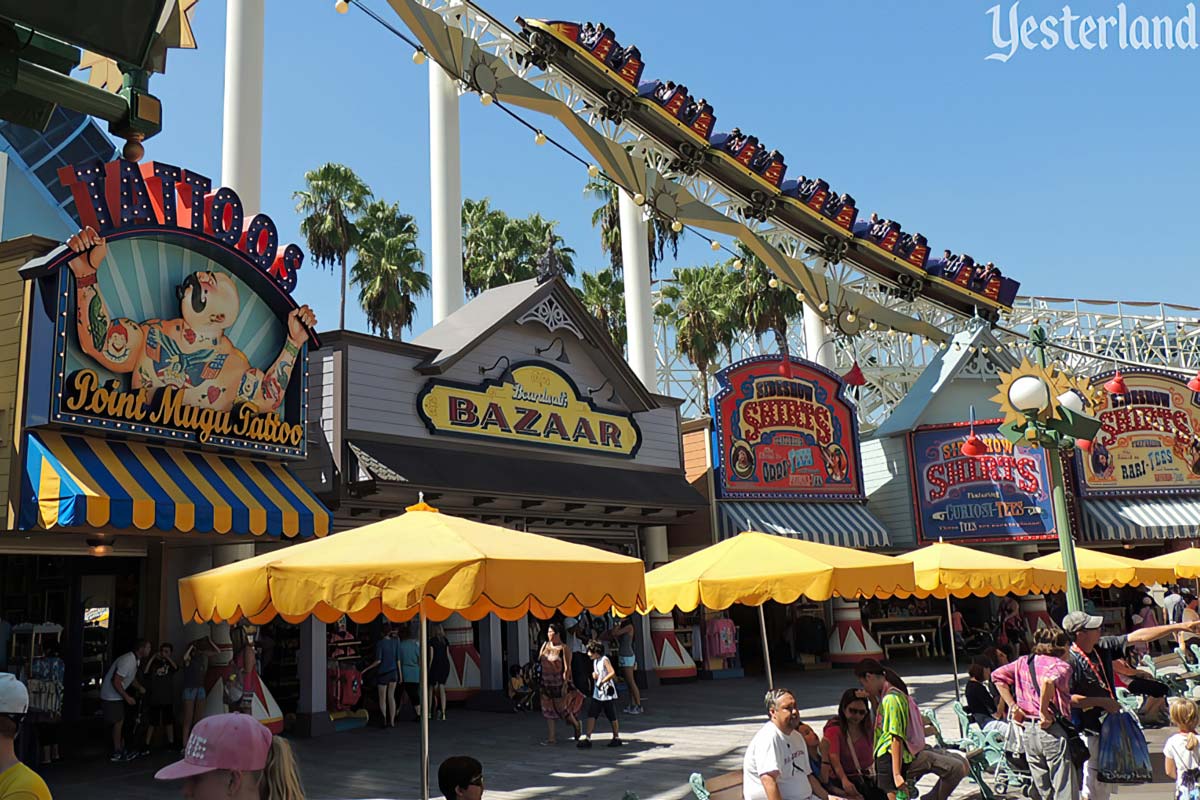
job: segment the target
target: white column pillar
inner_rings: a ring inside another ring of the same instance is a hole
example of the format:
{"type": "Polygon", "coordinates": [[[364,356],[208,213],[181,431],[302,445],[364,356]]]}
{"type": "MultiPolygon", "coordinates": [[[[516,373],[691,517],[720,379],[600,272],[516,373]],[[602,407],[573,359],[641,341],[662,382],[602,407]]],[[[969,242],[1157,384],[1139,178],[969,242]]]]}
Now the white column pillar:
{"type": "Polygon", "coordinates": [[[459,106],[457,83],[437,62],[429,59],[430,132],[430,157],[432,316],[435,325],[464,304],[461,209],[462,205],[459,106]]]}
{"type": "Polygon", "coordinates": [[[515,621],[507,623],[508,640],[507,659],[509,665],[523,666],[530,661],[530,647],[529,622],[528,617],[523,617],[515,621]]]}
{"type": "MultiPolygon", "coordinates": [[[[643,635],[642,663],[651,663],[658,678],[689,678],[696,676],[697,668],[690,652],[679,642],[675,632],[673,615],[652,611],[648,616],[649,637],[643,635]]],[[[668,561],[668,547],[667,528],[663,526],[647,526],[642,529],[644,552],[648,570],[668,561]]],[[[642,626],[638,634],[646,633],[646,626],[642,626]]]]}
{"type": "Polygon", "coordinates": [[[806,352],[806,359],[831,369],[834,367],[834,355],[833,348],[826,330],[826,323],[824,315],[806,302],[803,311],[803,318],[806,352]]]}
{"type": "Polygon", "coordinates": [[[241,198],[247,219],[261,209],[264,19],[264,0],[227,0],[226,46],[224,92],[221,184],[235,190],[241,198]]]}
{"type": "Polygon", "coordinates": [[[657,382],[651,295],[649,251],[645,221],[642,210],[625,191],[619,189],[619,208],[628,347],[628,361],[632,370],[650,392],[658,392],[657,382]]]}
{"type": "Polygon", "coordinates": [[[479,621],[480,631],[480,689],[484,691],[503,691],[506,685],[503,675],[503,655],[501,624],[501,619],[492,613],[479,621]]]}

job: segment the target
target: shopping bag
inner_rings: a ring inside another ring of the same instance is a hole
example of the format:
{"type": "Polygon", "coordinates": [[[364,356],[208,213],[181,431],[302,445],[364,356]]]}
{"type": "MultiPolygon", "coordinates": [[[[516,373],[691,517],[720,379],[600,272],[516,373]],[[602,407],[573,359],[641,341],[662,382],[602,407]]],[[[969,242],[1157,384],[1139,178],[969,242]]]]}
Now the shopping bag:
{"type": "Polygon", "coordinates": [[[1097,759],[1096,770],[1100,781],[1112,784],[1139,784],[1152,782],[1153,774],[1148,745],[1143,733],[1135,717],[1129,712],[1107,714],[1101,727],[1099,742],[1099,753],[1092,756],[1097,759]]]}
{"type": "Polygon", "coordinates": [[[1005,759],[1011,769],[1021,772],[1027,772],[1029,768],[1028,762],[1023,741],[1023,725],[1016,720],[1014,716],[1010,714],[1008,726],[1003,747],[1005,759]]]}

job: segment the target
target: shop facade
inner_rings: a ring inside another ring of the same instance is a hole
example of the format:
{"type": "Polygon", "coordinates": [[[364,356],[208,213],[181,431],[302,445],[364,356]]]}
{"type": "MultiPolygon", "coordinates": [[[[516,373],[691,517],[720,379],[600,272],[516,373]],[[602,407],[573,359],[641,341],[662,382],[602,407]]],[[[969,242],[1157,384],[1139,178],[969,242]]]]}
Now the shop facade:
{"type": "MultiPolygon", "coordinates": [[[[341,485],[334,528],[354,527],[398,514],[421,498],[441,511],[494,524],[570,540],[643,558],[649,565],[666,561],[666,527],[705,508],[704,500],[684,479],[680,442],[679,401],[652,393],[636,378],[606,332],[590,317],[564,279],[552,276],[487,290],[409,343],[341,331],[324,335],[322,350],[309,361],[311,411],[331,445],[341,485]]],[[[542,622],[530,619],[504,624],[492,616],[473,624],[455,616],[444,625],[453,656],[448,688],[450,698],[494,702],[508,679],[507,669],[534,661],[542,622]]],[[[346,660],[369,660],[377,626],[349,626],[355,649],[346,660]]],[[[656,670],[648,626],[640,620],[638,670],[652,682],[656,670]]]]}
{"type": "MultiPolygon", "coordinates": [[[[5,338],[3,363],[12,369],[0,386],[3,432],[0,445],[6,524],[0,539],[0,569],[5,579],[0,615],[15,629],[58,627],[57,641],[66,666],[64,719],[89,719],[107,664],[143,637],[173,644],[176,652],[209,629],[181,623],[176,579],[293,540],[325,535],[330,529],[330,512],[301,476],[325,449],[317,427],[308,428],[307,353],[319,346],[311,314],[291,298],[303,256],[297,245],[281,243],[270,216],[245,214],[237,195],[195,172],[168,164],[115,161],[63,166],[57,177],[72,196],[81,224],[97,232],[75,252],[60,240],[30,234],[0,243],[0,297],[14,336],[5,338]]],[[[300,697],[277,701],[268,684],[255,702],[255,715],[277,729],[285,712],[305,711],[300,697]]],[[[20,637],[5,655],[8,669],[26,673],[37,652],[20,637]]],[[[225,629],[212,631],[219,644],[229,638],[225,629]]],[[[207,679],[215,686],[221,675],[218,668],[207,679]]]]}
{"type": "MultiPolygon", "coordinates": [[[[717,391],[710,401],[710,416],[688,422],[684,428],[684,456],[689,480],[711,499],[709,515],[698,515],[670,529],[670,550],[676,558],[750,529],[839,546],[877,549],[889,547],[889,532],[866,507],[856,414],[841,377],[819,365],[795,357],[758,356],[734,364],[716,373],[717,391]]],[[[835,600],[820,604],[799,601],[791,606],[765,609],[772,651],[785,655],[789,662],[816,669],[824,664],[855,661],[870,652],[857,616],[857,605],[835,600]]],[[[718,614],[699,609],[691,615],[677,614],[676,625],[680,636],[685,636],[705,675],[719,677],[741,674],[740,652],[753,659],[761,650],[755,611],[736,607],[718,614]],[[739,647],[732,647],[729,628],[735,628],[739,647]]]]}

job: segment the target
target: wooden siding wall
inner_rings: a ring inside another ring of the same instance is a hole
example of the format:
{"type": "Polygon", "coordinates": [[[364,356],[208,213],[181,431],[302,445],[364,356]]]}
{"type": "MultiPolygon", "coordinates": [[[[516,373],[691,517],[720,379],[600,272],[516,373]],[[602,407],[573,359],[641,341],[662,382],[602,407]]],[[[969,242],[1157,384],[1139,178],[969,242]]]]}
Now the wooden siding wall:
{"type": "Polygon", "coordinates": [[[863,440],[861,446],[865,492],[868,496],[868,508],[887,528],[894,549],[909,550],[916,546],[916,534],[914,524],[906,439],[902,436],[863,440]]]}

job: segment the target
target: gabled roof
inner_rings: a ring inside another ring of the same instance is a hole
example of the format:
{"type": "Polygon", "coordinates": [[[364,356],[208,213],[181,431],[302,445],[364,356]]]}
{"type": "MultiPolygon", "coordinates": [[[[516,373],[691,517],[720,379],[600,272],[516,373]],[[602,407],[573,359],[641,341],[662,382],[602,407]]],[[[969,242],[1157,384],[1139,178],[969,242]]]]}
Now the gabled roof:
{"type": "Polygon", "coordinates": [[[939,393],[945,389],[955,378],[966,372],[980,377],[995,376],[997,370],[1011,370],[1019,362],[1007,349],[996,351],[997,340],[984,320],[976,318],[970,321],[966,330],[961,331],[952,338],[948,348],[937,352],[901,402],[896,406],[888,417],[872,434],[873,439],[905,434],[921,424],[926,411],[939,393]]]}
{"type": "Polygon", "coordinates": [[[634,373],[607,333],[586,310],[572,289],[560,275],[541,284],[535,279],[510,284],[485,291],[447,317],[412,340],[412,344],[437,352],[416,368],[424,374],[442,374],[504,325],[520,322],[528,314],[542,308],[551,308],[552,317],[543,324],[564,328],[577,337],[594,362],[609,379],[628,408],[634,412],[658,408],[661,404],[634,373]]]}

